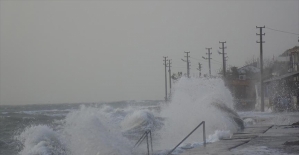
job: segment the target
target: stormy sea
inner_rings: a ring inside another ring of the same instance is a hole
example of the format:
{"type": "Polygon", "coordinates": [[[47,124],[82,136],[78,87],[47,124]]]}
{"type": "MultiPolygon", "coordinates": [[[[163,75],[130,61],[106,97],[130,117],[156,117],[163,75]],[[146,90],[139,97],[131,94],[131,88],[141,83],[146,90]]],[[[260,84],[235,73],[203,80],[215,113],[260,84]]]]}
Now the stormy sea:
{"type": "MultiPolygon", "coordinates": [[[[221,79],[189,78],[182,78],[175,82],[173,87],[171,99],[169,102],[154,100],[88,103],[69,104],[71,103],[57,104],[23,105],[15,106],[4,105],[0,107],[0,154],[3,155],[134,155],[147,154],[147,145],[144,140],[138,147],[134,147],[139,138],[147,131],[151,130],[152,136],[153,154],[160,155],[166,154],[175,146],[201,122],[205,121],[207,143],[212,143],[217,141],[222,138],[226,138],[231,136],[231,134],[244,127],[243,122],[234,110],[233,98],[229,90],[225,87],[224,83],[221,79]]],[[[198,128],[190,137],[175,150],[172,154],[179,154],[190,148],[203,146],[203,128],[198,128]]]]}

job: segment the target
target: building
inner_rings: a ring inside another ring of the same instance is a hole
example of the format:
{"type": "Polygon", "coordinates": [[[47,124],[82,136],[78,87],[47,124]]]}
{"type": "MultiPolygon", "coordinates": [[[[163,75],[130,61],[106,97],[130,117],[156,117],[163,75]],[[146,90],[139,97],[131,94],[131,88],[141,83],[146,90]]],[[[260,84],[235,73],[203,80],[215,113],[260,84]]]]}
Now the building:
{"type": "Polygon", "coordinates": [[[279,57],[273,66],[272,77],[263,81],[265,85],[265,106],[275,111],[294,110],[298,110],[299,84],[299,46],[296,46],[287,50],[281,55],[279,57]]]}

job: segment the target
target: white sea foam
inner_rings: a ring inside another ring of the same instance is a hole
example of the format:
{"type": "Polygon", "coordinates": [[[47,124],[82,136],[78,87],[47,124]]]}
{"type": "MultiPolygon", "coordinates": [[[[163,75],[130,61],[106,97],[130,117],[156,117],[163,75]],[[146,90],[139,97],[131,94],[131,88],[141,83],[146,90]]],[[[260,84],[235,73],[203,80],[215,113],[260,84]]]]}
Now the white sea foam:
{"type": "Polygon", "coordinates": [[[38,154],[41,155],[56,154],[60,154],[62,155],[66,153],[61,142],[59,135],[49,127],[45,125],[37,125],[39,126],[35,126],[27,127],[19,136],[15,137],[22,143],[24,147],[20,153],[22,155],[34,155],[38,154]]]}
{"type": "MultiPolygon", "coordinates": [[[[53,122],[57,126],[51,127],[43,125],[33,126],[26,128],[17,138],[23,145],[22,151],[18,152],[22,155],[31,155],[38,154],[43,155],[50,154],[54,151],[61,151],[53,154],[82,155],[107,155],[111,154],[124,155],[140,154],[147,149],[136,150],[132,148],[136,141],[136,137],[140,137],[143,131],[150,129],[153,131],[153,140],[154,150],[162,150],[154,152],[157,154],[165,154],[176,145],[202,121],[206,121],[207,142],[213,142],[222,138],[226,138],[239,128],[231,118],[231,114],[227,111],[224,111],[212,104],[214,102],[221,104],[225,107],[233,109],[233,98],[221,79],[209,79],[181,78],[174,86],[172,101],[160,107],[154,106],[141,106],[136,104],[132,104],[127,107],[112,107],[107,104],[97,107],[88,107],[82,106],[77,110],[70,111],[63,120],[53,122]],[[128,131],[133,136],[127,136],[128,131]]],[[[199,129],[184,143],[175,150],[174,154],[179,154],[185,149],[191,148],[203,145],[202,134],[202,129],[199,129]]]]}
{"type": "Polygon", "coordinates": [[[132,154],[131,149],[132,147],[129,141],[126,140],[122,135],[119,127],[103,115],[99,109],[90,107],[86,107],[82,106],[78,111],[74,111],[67,115],[62,133],[63,137],[67,140],[67,147],[70,151],[72,155],[93,154],[98,154],[102,155],[111,154],[127,155],[132,154]]]}
{"type": "Polygon", "coordinates": [[[135,111],[131,114],[127,115],[121,124],[122,128],[124,132],[138,132],[143,131],[143,132],[147,130],[152,130],[154,125],[155,118],[153,114],[150,112],[146,110],[141,110],[139,111],[135,111]]]}
{"type": "Polygon", "coordinates": [[[256,121],[252,118],[246,118],[242,121],[244,121],[245,128],[246,127],[256,124],[256,121]]]}
{"type": "Polygon", "coordinates": [[[218,141],[222,139],[226,139],[231,138],[232,134],[229,130],[216,130],[214,134],[209,135],[207,141],[208,142],[212,143],[218,141]]]}
{"type": "Polygon", "coordinates": [[[22,155],[32,155],[39,154],[41,155],[56,154],[83,155],[83,154],[90,155],[107,155],[111,154],[124,155],[131,155],[135,153],[132,151],[133,145],[126,138],[122,136],[119,126],[112,121],[105,117],[98,108],[88,107],[82,106],[79,110],[75,110],[71,112],[67,115],[65,119],[60,122],[61,125],[56,129],[43,125],[34,126],[26,128],[21,134],[16,137],[23,145],[23,149],[19,153],[22,155]]]}
{"type": "MultiPolygon", "coordinates": [[[[211,79],[181,78],[174,86],[174,90],[171,102],[164,106],[161,112],[161,116],[165,118],[165,125],[159,133],[161,139],[159,142],[158,147],[165,148],[172,148],[178,143],[198,125],[201,121],[205,121],[206,125],[206,129],[207,135],[219,136],[217,139],[221,138],[220,130],[224,131],[235,132],[238,128],[237,124],[232,120],[226,112],[224,112],[212,105],[213,102],[216,102],[220,104],[224,104],[224,106],[233,109],[233,98],[229,90],[225,87],[224,82],[220,79],[211,79]]],[[[198,129],[192,136],[191,135],[185,143],[202,142],[202,129],[198,129]]]]}

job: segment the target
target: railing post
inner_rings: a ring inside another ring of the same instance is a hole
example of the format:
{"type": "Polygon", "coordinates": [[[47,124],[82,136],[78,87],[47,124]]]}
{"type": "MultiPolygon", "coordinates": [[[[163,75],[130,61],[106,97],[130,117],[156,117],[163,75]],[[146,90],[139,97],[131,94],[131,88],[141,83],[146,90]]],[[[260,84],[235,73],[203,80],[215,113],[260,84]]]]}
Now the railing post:
{"type": "Polygon", "coordinates": [[[196,130],[203,124],[206,122],[202,121],[199,125],[188,134],[183,140],[170,151],[169,151],[167,155],[169,155],[182,143],[196,130]]]}
{"type": "Polygon", "coordinates": [[[204,146],[206,146],[206,140],[205,127],[205,121],[203,121],[203,136],[204,146]]]}
{"type": "Polygon", "coordinates": [[[145,131],[143,135],[141,137],[137,142],[134,147],[139,146],[146,137],[147,147],[147,151],[148,155],[150,155],[150,152],[149,147],[151,147],[151,151],[153,155],[153,148],[152,139],[151,130],[146,130],[148,131],[145,131]],[[149,144],[149,139],[150,141],[151,144],[149,144]],[[149,146],[150,145],[152,146],[149,146]]]}
{"type": "Polygon", "coordinates": [[[152,141],[152,137],[151,130],[149,131],[150,135],[150,139],[151,145],[151,151],[153,155],[153,148],[152,141]]]}
{"type": "Polygon", "coordinates": [[[134,147],[141,145],[140,144],[144,139],[146,135],[146,131],[137,142],[134,147]]]}
{"type": "Polygon", "coordinates": [[[146,135],[147,147],[148,155],[150,155],[149,152],[149,145],[148,138],[149,140],[148,136],[149,132],[147,131],[146,135]]]}

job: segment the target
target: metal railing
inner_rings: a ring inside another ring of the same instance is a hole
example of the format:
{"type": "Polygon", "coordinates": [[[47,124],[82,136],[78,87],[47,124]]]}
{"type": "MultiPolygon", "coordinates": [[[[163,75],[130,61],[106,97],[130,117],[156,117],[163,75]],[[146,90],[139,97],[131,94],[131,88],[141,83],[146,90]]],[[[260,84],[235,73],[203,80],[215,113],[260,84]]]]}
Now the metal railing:
{"type": "Polygon", "coordinates": [[[149,146],[149,138],[150,140],[151,152],[153,155],[153,151],[152,138],[151,130],[148,130],[144,132],[144,133],[134,146],[134,147],[138,147],[145,138],[146,138],[147,145],[147,149],[148,155],[150,155],[149,146]]]}
{"type": "Polygon", "coordinates": [[[177,145],[169,152],[168,153],[167,155],[169,155],[180,145],[187,139],[190,135],[202,125],[203,125],[203,134],[204,146],[206,146],[206,141],[205,126],[205,121],[202,121],[199,125],[188,134],[181,142],[177,145]]]}

